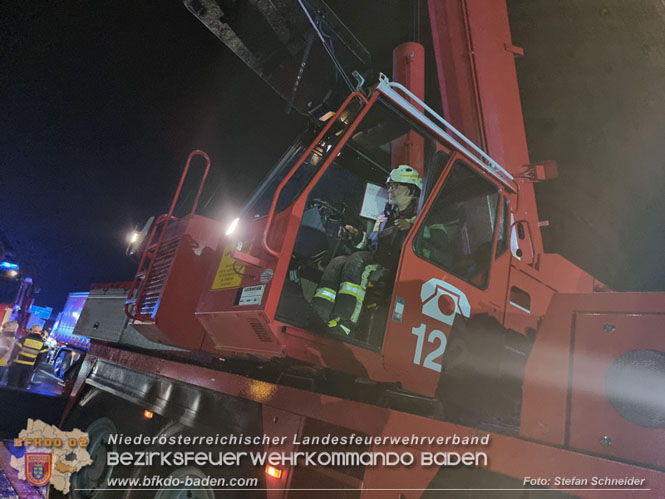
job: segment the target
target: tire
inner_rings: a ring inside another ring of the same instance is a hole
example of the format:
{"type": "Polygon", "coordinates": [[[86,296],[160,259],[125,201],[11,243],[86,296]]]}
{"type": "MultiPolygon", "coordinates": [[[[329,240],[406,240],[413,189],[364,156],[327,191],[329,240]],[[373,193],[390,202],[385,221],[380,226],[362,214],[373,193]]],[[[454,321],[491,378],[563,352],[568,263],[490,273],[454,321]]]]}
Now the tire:
{"type": "MultiPolygon", "coordinates": [[[[134,466],[129,477],[130,479],[141,480],[145,477],[152,477],[157,476],[163,479],[163,484],[148,486],[126,491],[120,499],[212,499],[222,497],[230,499],[250,499],[265,498],[265,493],[260,490],[261,485],[256,491],[230,489],[222,491],[218,491],[212,488],[187,489],[184,482],[186,477],[204,479],[209,476],[228,479],[238,476],[248,477],[256,470],[251,467],[245,466],[228,468],[210,465],[200,468],[196,466],[163,466],[155,464],[148,466],[134,466]],[[181,480],[180,485],[174,485],[169,478],[177,478],[181,480]],[[150,489],[150,487],[160,487],[159,490],[150,489]]],[[[162,428],[150,435],[163,435],[168,437],[180,434],[195,436],[204,436],[211,432],[224,431],[223,427],[214,429],[200,427],[195,429],[174,421],[168,421],[162,428]]],[[[161,445],[157,443],[142,449],[148,452],[159,451],[163,452],[183,450],[180,446],[161,445]]]]}
{"type": "MultiPolygon", "coordinates": [[[[192,489],[188,490],[183,488],[178,489],[172,488],[164,488],[156,492],[153,499],[215,499],[215,494],[213,490],[209,489],[192,489]]],[[[171,472],[168,478],[177,479],[184,481],[187,477],[203,479],[209,476],[197,467],[180,467],[171,472]]]]}
{"type": "MultiPolygon", "coordinates": [[[[134,466],[129,476],[131,479],[136,480],[146,476],[152,476],[159,473],[161,471],[159,467],[145,466],[134,466]]],[[[185,426],[179,423],[169,421],[163,427],[152,435],[164,435],[168,437],[175,435],[185,430],[185,426]]],[[[127,491],[123,494],[122,499],[147,499],[154,495],[148,491],[136,490],[134,491],[127,491]]],[[[150,452],[163,450],[158,445],[145,447],[145,452],[150,452]]]]}
{"type": "Polygon", "coordinates": [[[118,429],[112,420],[106,417],[101,417],[92,422],[85,431],[89,437],[89,443],[87,449],[93,463],[72,475],[69,495],[70,499],[89,499],[100,496],[97,491],[91,490],[79,490],[82,489],[93,489],[104,488],[115,467],[106,465],[107,460],[105,455],[109,452],[117,452],[116,444],[108,444],[107,438],[111,434],[118,434],[118,429]]]}
{"type": "MultiPolygon", "coordinates": [[[[63,430],[70,431],[77,428],[88,434],[89,442],[87,449],[94,463],[72,474],[69,499],[118,499],[122,493],[116,490],[74,490],[78,489],[107,488],[109,477],[123,479],[133,468],[125,466],[108,466],[106,453],[133,450],[131,446],[110,444],[106,439],[110,434],[152,434],[164,422],[156,414],[154,419],[143,419],[141,407],[118,398],[108,393],[91,387],[81,398],[64,423],[63,430]]],[[[55,497],[60,497],[56,492],[55,497]]]]}
{"type": "MultiPolygon", "coordinates": [[[[122,499],[215,499],[215,491],[208,489],[204,489],[188,490],[184,489],[184,484],[178,487],[172,486],[161,488],[155,492],[148,490],[137,489],[125,492],[122,499]]],[[[185,466],[172,469],[164,479],[175,478],[184,481],[188,477],[204,479],[209,475],[210,471],[207,473],[197,467],[189,466],[185,466]]],[[[133,468],[130,478],[135,479],[140,479],[145,476],[163,475],[165,470],[158,466],[137,466],[133,468]]],[[[187,427],[177,422],[169,421],[165,426],[155,433],[168,437],[189,431],[187,427]]],[[[144,449],[149,452],[166,450],[163,446],[155,445],[144,449]]]]}

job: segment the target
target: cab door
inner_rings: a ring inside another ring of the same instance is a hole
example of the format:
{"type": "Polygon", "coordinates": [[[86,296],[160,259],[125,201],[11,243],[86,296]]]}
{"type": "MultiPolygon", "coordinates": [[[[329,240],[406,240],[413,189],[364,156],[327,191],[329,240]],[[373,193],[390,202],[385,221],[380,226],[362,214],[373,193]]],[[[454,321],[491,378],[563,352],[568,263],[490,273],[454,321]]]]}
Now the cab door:
{"type": "Polygon", "coordinates": [[[431,396],[435,392],[442,369],[442,363],[452,325],[457,320],[481,313],[486,313],[500,320],[503,311],[510,260],[507,242],[509,206],[502,186],[462,157],[459,153],[454,153],[450,159],[405,241],[388,317],[383,351],[385,367],[403,381],[404,388],[431,396]]]}

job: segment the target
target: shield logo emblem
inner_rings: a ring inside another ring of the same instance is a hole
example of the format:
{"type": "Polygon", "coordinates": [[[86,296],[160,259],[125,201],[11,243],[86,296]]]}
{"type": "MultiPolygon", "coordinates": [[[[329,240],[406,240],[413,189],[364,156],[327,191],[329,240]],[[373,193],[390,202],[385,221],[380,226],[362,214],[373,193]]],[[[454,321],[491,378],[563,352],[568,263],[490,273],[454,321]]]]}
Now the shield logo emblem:
{"type": "Polygon", "coordinates": [[[24,457],[25,461],[25,470],[26,480],[32,485],[36,487],[40,487],[48,483],[52,474],[52,457],[51,453],[26,453],[24,457]]]}

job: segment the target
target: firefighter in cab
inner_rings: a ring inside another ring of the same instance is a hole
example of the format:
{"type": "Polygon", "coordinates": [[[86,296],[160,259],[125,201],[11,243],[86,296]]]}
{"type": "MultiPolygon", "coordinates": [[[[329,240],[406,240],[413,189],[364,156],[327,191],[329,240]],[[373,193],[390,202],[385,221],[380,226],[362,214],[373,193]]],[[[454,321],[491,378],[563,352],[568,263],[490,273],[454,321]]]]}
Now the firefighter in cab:
{"type": "Polygon", "coordinates": [[[369,234],[347,224],[341,231],[355,251],[349,255],[334,257],[327,266],[311,303],[320,316],[327,324],[330,332],[349,336],[353,334],[360,315],[370,279],[374,278],[373,273],[379,272],[386,283],[392,282],[398,265],[402,245],[415,219],[423,181],[417,171],[408,165],[401,165],[392,170],[387,180],[388,200],[384,213],[377,218],[373,231],[369,234]]]}
{"type": "Polygon", "coordinates": [[[18,353],[14,361],[9,370],[8,377],[8,386],[23,389],[27,389],[29,385],[31,377],[33,373],[33,369],[40,354],[44,354],[48,349],[43,338],[41,325],[33,325],[30,330],[29,334],[20,340],[17,344],[18,353]]]}

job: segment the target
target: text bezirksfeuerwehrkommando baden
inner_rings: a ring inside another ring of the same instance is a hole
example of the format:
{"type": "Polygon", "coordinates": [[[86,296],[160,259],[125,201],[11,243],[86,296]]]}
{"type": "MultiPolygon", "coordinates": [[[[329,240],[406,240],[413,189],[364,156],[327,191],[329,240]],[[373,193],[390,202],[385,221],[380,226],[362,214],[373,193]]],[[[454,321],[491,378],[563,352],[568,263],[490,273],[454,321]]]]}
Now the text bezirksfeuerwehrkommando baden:
{"type": "Polygon", "coordinates": [[[113,466],[150,466],[154,465],[167,466],[239,466],[243,460],[250,460],[252,465],[295,466],[301,465],[314,466],[408,466],[417,463],[423,466],[487,466],[488,458],[486,452],[476,451],[459,452],[462,446],[486,446],[489,442],[489,434],[481,436],[476,435],[420,436],[416,434],[401,436],[339,435],[330,434],[311,436],[294,435],[288,436],[234,434],[197,436],[177,434],[157,436],[113,434],[108,437],[109,445],[142,446],[144,451],[107,451],[107,464],[113,466]],[[281,446],[288,442],[297,445],[300,450],[287,452],[273,451],[257,451],[230,449],[221,451],[199,450],[165,450],[181,446],[281,446]],[[432,452],[424,451],[413,453],[408,450],[376,450],[380,446],[446,446],[455,446],[455,450],[445,451],[441,449],[432,452]],[[372,446],[372,450],[357,450],[343,446],[372,446]],[[320,450],[318,446],[325,446],[332,450],[320,450]],[[316,445],[318,450],[305,450],[316,445]],[[151,445],[153,450],[144,450],[151,445]]]}

